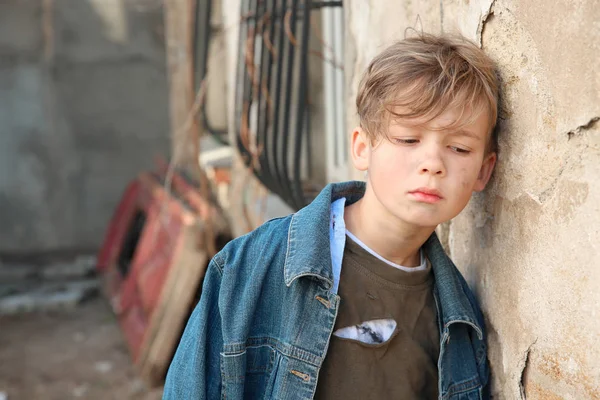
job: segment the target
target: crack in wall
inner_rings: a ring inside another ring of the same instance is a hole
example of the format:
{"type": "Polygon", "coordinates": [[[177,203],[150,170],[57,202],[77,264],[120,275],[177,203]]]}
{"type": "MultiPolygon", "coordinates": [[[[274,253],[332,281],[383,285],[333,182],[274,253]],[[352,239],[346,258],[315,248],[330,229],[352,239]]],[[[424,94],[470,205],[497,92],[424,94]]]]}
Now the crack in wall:
{"type": "MultiPolygon", "coordinates": [[[[553,196],[556,191],[556,187],[564,172],[572,167],[572,165],[577,163],[582,164],[585,151],[589,146],[589,145],[579,147],[575,152],[570,153],[572,156],[567,158],[562,166],[560,167],[556,176],[548,187],[540,193],[538,197],[540,204],[544,204],[549,199],[553,196]]],[[[584,124],[580,125],[574,129],[565,133],[568,141],[577,136],[581,136],[584,132],[593,128],[600,120],[600,116],[592,117],[584,124]]]]}
{"type": "Polygon", "coordinates": [[[554,193],[559,180],[563,174],[566,168],[566,165],[563,165],[559,170],[556,177],[555,177],[550,185],[544,191],[540,193],[538,197],[538,201],[540,204],[544,204],[554,193]]]}
{"type": "Polygon", "coordinates": [[[494,14],[494,8],[496,1],[497,0],[493,0],[490,5],[488,9],[482,16],[478,25],[477,31],[476,34],[477,40],[480,48],[483,48],[483,34],[485,27],[486,24],[491,18],[494,14]]]}
{"type": "Polygon", "coordinates": [[[526,387],[528,379],[530,355],[533,347],[537,342],[537,337],[534,342],[528,347],[525,353],[523,360],[523,366],[521,370],[519,383],[519,387],[522,400],[526,400],[526,387]]]}
{"type": "Polygon", "coordinates": [[[588,122],[575,128],[575,129],[571,130],[566,133],[568,140],[570,140],[575,136],[579,135],[584,131],[590,130],[590,129],[594,127],[596,123],[600,120],[600,117],[596,116],[596,117],[591,118],[588,122]]]}

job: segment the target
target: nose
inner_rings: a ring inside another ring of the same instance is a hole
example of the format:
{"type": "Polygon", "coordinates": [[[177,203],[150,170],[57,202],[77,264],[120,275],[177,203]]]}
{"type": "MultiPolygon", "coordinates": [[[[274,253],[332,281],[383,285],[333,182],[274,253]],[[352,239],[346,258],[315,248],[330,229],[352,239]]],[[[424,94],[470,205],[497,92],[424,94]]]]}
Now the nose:
{"type": "Polygon", "coordinates": [[[438,149],[428,149],[419,167],[419,174],[428,174],[436,176],[445,176],[446,170],[444,162],[438,149]]]}

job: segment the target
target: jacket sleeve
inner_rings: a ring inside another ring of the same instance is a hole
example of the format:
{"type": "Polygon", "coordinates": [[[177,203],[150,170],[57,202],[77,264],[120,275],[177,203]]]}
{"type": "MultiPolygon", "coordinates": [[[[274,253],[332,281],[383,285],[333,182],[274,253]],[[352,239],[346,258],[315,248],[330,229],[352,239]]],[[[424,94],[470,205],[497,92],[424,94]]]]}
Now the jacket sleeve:
{"type": "Polygon", "coordinates": [[[214,259],[209,264],[204,280],[200,301],[191,315],[184,332],[167,374],[163,395],[163,400],[199,399],[217,399],[221,397],[220,353],[223,345],[223,339],[221,325],[221,318],[218,303],[219,294],[222,276],[222,270],[214,259]]]}

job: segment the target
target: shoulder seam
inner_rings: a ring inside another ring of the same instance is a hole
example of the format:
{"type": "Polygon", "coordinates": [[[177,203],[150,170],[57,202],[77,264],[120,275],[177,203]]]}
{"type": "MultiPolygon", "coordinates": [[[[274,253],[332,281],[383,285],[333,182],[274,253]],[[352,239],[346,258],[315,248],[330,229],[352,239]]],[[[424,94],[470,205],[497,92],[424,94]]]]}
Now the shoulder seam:
{"type": "Polygon", "coordinates": [[[222,277],[223,273],[223,266],[220,262],[218,258],[219,254],[218,254],[213,257],[211,262],[214,263],[215,266],[219,273],[220,277],[222,277]]]}

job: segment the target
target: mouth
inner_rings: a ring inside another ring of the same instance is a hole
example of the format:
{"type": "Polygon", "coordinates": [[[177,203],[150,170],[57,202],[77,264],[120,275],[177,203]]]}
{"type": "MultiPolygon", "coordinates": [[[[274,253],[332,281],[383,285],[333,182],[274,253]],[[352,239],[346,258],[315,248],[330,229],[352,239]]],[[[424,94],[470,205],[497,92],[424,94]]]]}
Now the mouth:
{"type": "Polygon", "coordinates": [[[444,198],[438,190],[425,187],[423,187],[409,192],[410,195],[416,200],[420,202],[428,203],[432,204],[440,201],[444,198]]]}

